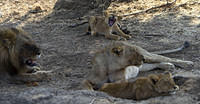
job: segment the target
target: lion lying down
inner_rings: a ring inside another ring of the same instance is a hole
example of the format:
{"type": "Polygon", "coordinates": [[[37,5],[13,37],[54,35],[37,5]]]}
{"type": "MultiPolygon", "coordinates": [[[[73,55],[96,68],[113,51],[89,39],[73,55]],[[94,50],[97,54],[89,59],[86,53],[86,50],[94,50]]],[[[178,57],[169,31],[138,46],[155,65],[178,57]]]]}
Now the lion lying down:
{"type": "Polygon", "coordinates": [[[170,58],[160,55],[151,53],[140,47],[135,45],[129,44],[127,42],[123,42],[117,41],[119,42],[114,42],[96,53],[92,61],[93,66],[91,71],[89,74],[88,78],[83,83],[87,89],[99,89],[104,83],[108,83],[119,82],[127,81],[134,78],[138,75],[139,71],[148,71],[157,68],[165,69],[167,70],[171,69],[175,69],[175,65],[177,65],[183,67],[193,65],[193,62],[189,61],[180,60],[178,59],[170,58]],[[87,83],[89,82],[90,84],[87,83]]]}
{"type": "Polygon", "coordinates": [[[41,50],[36,44],[33,40],[30,34],[26,32],[20,28],[12,28],[6,27],[0,29],[0,79],[10,79],[12,80],[25,82],[30,81],[39,81],[47,78],[47,73],[49,73],[49,71],[39,71],[40,69],[40,67],[38,63],[36,61],[38,57],[39,59],[41,52],[41,50]]]}
{"type": "Polygon", "coordinates": [[[106,83],[98,90],[105,92],[110,95],[116,97],[130,99],[139,100],[146,99],[152,97],[168,95],[173,94],[178,90],[179,90],[179,88],[175,83],[172,77],[171,73],[167,72],[168,73],[160,74],[154,74],[150,75],[147,77],[141,77],[137,78],[134,82],[130,82],[112,83],[106,83]]]}

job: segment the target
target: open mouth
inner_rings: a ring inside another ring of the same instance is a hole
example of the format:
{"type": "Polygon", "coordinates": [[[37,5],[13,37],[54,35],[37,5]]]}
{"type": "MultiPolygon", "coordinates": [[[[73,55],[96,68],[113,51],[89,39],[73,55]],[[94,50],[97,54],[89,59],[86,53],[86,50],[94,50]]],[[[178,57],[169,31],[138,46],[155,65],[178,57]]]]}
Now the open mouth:
{"type": "Polygon", "coordinates": [[[176,94],[176,91],[170,91],[169,94],[174,95],[172,94],[176,94]]]}
{"type": "Polygon", "coordinates": [[[31,67],[36,66],[37,66],[37,64],[35,60],[31,59],[27,59],[25,62],[25,64],[31,67]]]}
{"type": "Polygon", "coordinates": [[[177,90],[171,90],[169,91],[159,92],[163,94],[168,94],[172,95],[176,94],[177,90]]]}
{"type": "Polygon", "coordinates": [[[109,26],[112,26],[115,22],[116,21],[115,18],[109,18],[109,24],[108,22],[109,26]]]}

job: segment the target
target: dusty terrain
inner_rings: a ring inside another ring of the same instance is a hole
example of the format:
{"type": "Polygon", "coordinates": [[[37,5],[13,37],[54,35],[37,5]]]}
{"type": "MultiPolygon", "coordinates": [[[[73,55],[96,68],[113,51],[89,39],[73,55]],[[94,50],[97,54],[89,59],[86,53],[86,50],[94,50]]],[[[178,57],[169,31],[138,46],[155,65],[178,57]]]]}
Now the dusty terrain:
{"type": "MultiPolygon", "coordinates": [[[[185,68],[178,68],[172,72],[175,75],[179,75],[187,77],[192,77],[195,81],[188,82],[193,85],[182,86],[188,90],[181,90],[176,94],[171,96],[159,97],[137,102],[132,100],[128,100],[110,97],[104,93],[87,91],[81,90],[81,82],[87,75],[89,70],[91,70],[91,60],[93,53],[98,49],[113,41],[104,38],[103,36],[97,36],[93,37],[88,35],[83,35],[87,27],[87,24],[74,28],[67,27],[77,22],[76,18],[77,18],[81,15],[74,13],[73,9],[58,10],[53,9],[57,0],[2,0],[0,3],[1,8],[0,9],[0,24],[3,26],[20,26],[32,34],[33,38],[42,49],[43,54],[39,61],[41,64],[43,70],[53,70],[53,77],[47,81],[39,82],[39,86],[32,87],[22,84],[18,85],[1,81],[0,82],[0,104],[33,104],[37,103],[46,104],[111,104],[128,104],[132,103],[151,104],[179,104],[189,104],[200,103],[200,84],[198,80],[200,72],[200,26],[200,0],[177,0],[176,4],[153,9],[150,8],[166,4],[166,0],[134,0],[130,2],[113,2],[108,9],[109,11],[118,15],[126,15],[122,22],[123,26],[127,27],[133,38],[127,41],[140,46],[150,51],[170,49],[180,46],[184,41],[188,41],[191,43],[191,47],[181,52],[167,55],[167,56],[191,61],[195,62],[194,66],[185,68]],[[144,11],[149,9],[149,11],[144,11]]],[[[161,72],[159,70],[148,72],[151,73],[161,72]]]]}

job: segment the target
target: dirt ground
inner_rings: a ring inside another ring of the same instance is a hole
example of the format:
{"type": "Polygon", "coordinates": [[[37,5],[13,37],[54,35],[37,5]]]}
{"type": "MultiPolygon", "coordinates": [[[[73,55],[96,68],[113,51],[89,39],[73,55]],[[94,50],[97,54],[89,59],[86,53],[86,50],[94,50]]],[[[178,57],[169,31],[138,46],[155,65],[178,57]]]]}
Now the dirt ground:
{"type": "MultiPolygon", "coordinates": [[[[107,39],[102,36],[95,36],[83,35],[87,27],[87,24],[73,28],[67,27],[78,21],[73,20],[77,17],[73,10],[57,10],[53,9],[57,0],[1,0],[0,3],[0,25],[5,26],[19,26],[31,33],[34,39],[42,49],[42,56],[39,61],[43,70],[53,70],[53,76],[50,81],[44,81],[39,83],[39,87],[48,88],[54,88],[66,90],[81,90],[81,81],[88,75],[88,71],[91,70],[91,59],[95,51],[103,47],[113,41],[107,39]]],[[[175,75],[182,75],[182,76],[198,78],[200,73],[200,0],[177,0],[177,3],[173,5],[156,8],[152,8],[166,4],[166,0],[133,0],[130,2],[113,2],[107,10],[120,16],[125,15],[121,24],[128,29],[132,38],[128,42],[135,44],[144,48],[151,52],[152,51],[171,49],[178,47],[185,41],[189,41],[192,45],[189,48],[177,53],[167,55],[165,56],[186,60],[194,61],[194,67],[178,68],[172,72],[175,75]]],[[[18,85],[1,82],[0,85],[0,92],[12,93],[16,93],[33,88],[26,85],[18,85]]],[[[195,90],[194,88],[186,92],[181,92],[176,96],[180,96],[184,94],[190,96],[194,96],[193,103],[200,102],[200,90],[195,90]]],[[[161,71],[152,71],[148,73],[155,73],[161,71]]],[[[196,83],[195,85],[199,88],[200,84],[196,83]]]]}

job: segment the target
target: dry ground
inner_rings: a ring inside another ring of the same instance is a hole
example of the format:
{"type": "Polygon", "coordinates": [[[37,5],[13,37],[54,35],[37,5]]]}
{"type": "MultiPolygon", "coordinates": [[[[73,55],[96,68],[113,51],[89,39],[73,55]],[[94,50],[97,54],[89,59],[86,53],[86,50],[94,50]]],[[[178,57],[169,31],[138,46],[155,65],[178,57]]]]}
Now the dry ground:
{"type": "MultiPolygon", "coordinates": [[[[88,35],[84,36],[83,35],[88,24],[73,28],[67,27],[75,22],[72,18],[77,18],[77,15],[71,10],[63,10],[57,11],[53,9],[56,0],[0,0],[0,11],[1,15],[0,20],[1,25],[17,26],[21,26],[27,31],[31,33],[34,39],[40,46],[43,52],[42,58],[39,60],[44,70],[52,70],[54,71],[52,79],[49,81],[45,81],[38,83],[40,84],[38,88],[52,88],[68,90],[77,90],[81,89],[80,83],[86,76],[91,68],[91,59],[93,55],[93,52],[111,42],[112,40],[105,39],[103,36],[99,36],[93,37],[88,35]]],[[[177,47],[185,41],[189,41],[191,43],[191,47],[182,52],[167,55],[167,56],[192,61],[195,63],[193,67],[179,68],[172,73],[175,75],[181,75],[198,78],[200,71],[200,34],[200,0],[178,0],[177,4],[171,6],[154,9],[151,9],[147,12],[142,12],[150,8],[166,4],[166,0],[134,0],[131,2],[113,2],[108,9],[111,12],[120,15],[125,15],[132,14],[123,18],[122,24],[129,29],[133,38],[128,40],[130,43],[138,45],[150,51],[170,49],[177,47]]],[[[193,89],[186,92],[181,92],[174,96],[173,96],[171,100],[177,98],[173,103],[184,103],[179,98],[184,96],[189,99],[190,103],[196,103],[200,101],[200,90],[193,89]]],[[[32,89],[32,88],[25,85],[18,85],[1,82],[0,85],[0,92],[17,94],[17,93],[32,89]]],[[[167,100],[164,97],[157,101],[152,99],[145,103],[158,103],[167,100]]],[[[199,82],[194,84],[200,86],[199,82]]],[[[149,72],[153,73],[154,71],[149,72]]]]}

